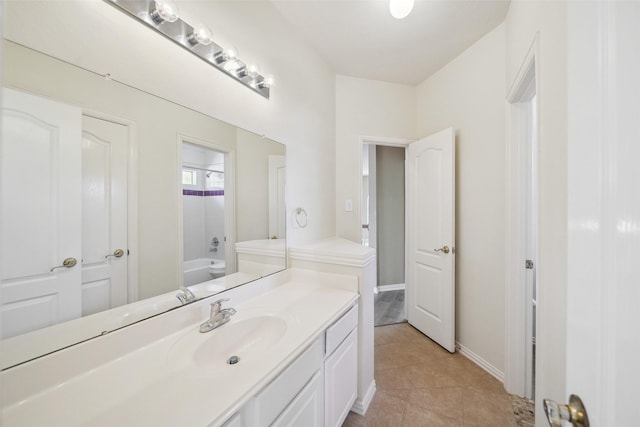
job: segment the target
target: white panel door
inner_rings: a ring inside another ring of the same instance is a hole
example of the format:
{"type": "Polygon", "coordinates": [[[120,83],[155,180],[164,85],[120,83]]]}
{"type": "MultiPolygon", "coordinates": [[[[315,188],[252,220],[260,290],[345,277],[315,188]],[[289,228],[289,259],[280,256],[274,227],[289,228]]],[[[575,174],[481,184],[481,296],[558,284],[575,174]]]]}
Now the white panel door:
{"type": "Polygon", "coordinates": [[[455,234],[454,129],[450,128],[408,145],[407,153],[406,178],[406,235],[407,252],[406,297],[408,322],[449,351],[455,352],[455,259],[454,252],[455,234]]]}
{"type": "Polygon", "coordinates": [[[121,124],[83,115],[82,122],[82,264],[82,315],[88,315],[122,305],[127,303],[127,169],[128,147],[128,128],[121,124]]]}
{"type": "Polygon", "coordinates": [[[2,92],[3,99],[2,116],[2,193],[1,197],[2,261],[1,292],[2,339],[79,317],[81,312],[80,276],[81,243],[81,199],[80,194],[81,172],[81,111],[77,108],[35,96],[4,88],[2,92]],[[58,268],[66,258],[76,259],[79,265],[58,268]]]}
{"type": "Polygon", "coordinates": [[[277,155],[270,155],[268,157],[269,205],[269,236],[272,238],[284,238],[286,234],[285,188],[286,165],[285,156],[277,155]]]}

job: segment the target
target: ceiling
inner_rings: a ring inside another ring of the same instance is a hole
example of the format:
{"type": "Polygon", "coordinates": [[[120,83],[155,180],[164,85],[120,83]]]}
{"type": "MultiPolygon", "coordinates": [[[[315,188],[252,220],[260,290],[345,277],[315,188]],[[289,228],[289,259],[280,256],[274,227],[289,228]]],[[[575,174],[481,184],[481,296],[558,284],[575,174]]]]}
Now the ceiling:
{"type": "Polygon", "coordinates": [[[280,13],[318,52],[338,74],[409,85],[419,84],[503,21],[509,6],[509,0],[417,0],[410,16],[398,21],[390,15],[387,0],[271,0],[280,13]]]}

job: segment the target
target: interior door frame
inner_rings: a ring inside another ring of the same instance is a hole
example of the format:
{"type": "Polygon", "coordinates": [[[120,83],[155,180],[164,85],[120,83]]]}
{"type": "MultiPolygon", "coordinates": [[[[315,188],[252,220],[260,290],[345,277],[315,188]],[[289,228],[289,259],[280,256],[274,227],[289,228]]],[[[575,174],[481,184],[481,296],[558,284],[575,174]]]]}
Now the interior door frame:
{"type": "MultiPolygon", "coordinates": [[[[507,125],[506,134],[506,184],[505,283],[505,361],[504,384],[506,390],[510,393],[524,396],[526,389],[526,334],[527,317],[524,261],[526,248],[525,195],[523,191],[526,181],[525,155],[524,150],[527,144],[526,133],[522,130],[528,125],[529,106],[520,103],[526,98],[532,87],[539,88],[539,64],[537,60],[540,56],[539,34],[536,34],[506,96],[507,125]]],[[[540,91],[536,90],[537,123],[535,133],[540,136],[540,91]]],[[[540,189],[540,175],[536,174],[536,186],[540,189]]],[[[539,249],[536,248],[535,258],[539,264],[539,249]]],[[[539,315],[536,319],[536,330],[540,332],[538,325],[539,315]]],[[[542,265],[538,264],[535,268],[539,271],[542,265]]],[[[537,352],[540,348],[540,344],[537,340],[537,352]]],[[[535,229],[540,229],[538,224],[535,229]]]]}
{"type": "MultiPolygon", "coordinates": [[[[362,182],[363,156],[362,154],[364,145],[380,145],[385,146],[398,147],[406,149],[409,144],[416,141],[415,139],[407,139],[384,137],[361,136],[359,145],[358,154],[359,169],[358,170],[358,179],[356,201],[354,204],[354,215],[356,219],[354,226],[355,228],[355,234],[358,242],[362,242],[362,212],[363,208],[362,203],[362,182]]],[[[406,242],[405,244],[405,256],[406,254],[406,242]]]]}
{"type": "Polygon", "coordinates": [[[82,115],[119,124],[127,128],[128,155],[127,176],[127,267],[127,303],[138,302],[138,211],[137,207],[138,199],[138,147],[136,123],[133,121],[109,114],[89,109],[82,109],[82,115]]]}

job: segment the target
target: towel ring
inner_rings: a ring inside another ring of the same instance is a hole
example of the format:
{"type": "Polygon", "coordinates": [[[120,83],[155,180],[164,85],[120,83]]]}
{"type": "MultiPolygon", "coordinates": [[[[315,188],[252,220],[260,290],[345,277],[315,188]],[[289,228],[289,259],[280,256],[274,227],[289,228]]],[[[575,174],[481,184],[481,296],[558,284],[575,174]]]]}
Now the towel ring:
{"type": "Polygon", "coordinates": [[[308,220],[308,215],[305,209],[299,207],[295,210],[296,216],[295,214],[295,219],[296,223],[299,227],[304,228],[307,226],[308,220]],[[301,222],[301,217],[303,213],[304,215],[301,222]]]}

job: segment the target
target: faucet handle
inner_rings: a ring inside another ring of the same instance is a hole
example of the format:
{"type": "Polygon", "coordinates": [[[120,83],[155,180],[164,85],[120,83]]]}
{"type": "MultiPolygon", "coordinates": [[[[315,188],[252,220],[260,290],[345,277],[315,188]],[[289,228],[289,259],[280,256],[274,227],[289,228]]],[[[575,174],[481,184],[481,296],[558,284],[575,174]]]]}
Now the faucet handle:
{"type": "Polygon", "coordinates": [[[182,292],[175,296],[183,305],[187,303],[195,301],[196,297],[191,290],[186,287],[182,286],[180,287],[181,291],[182,292]]]}
{"type": "Polygon", "coordinates": [[[219,312],[221,309],[222,303],[230,300],[227,298],[223,298],[211,303],[211,309],[212,313],[215,312],[219,312]]]}

